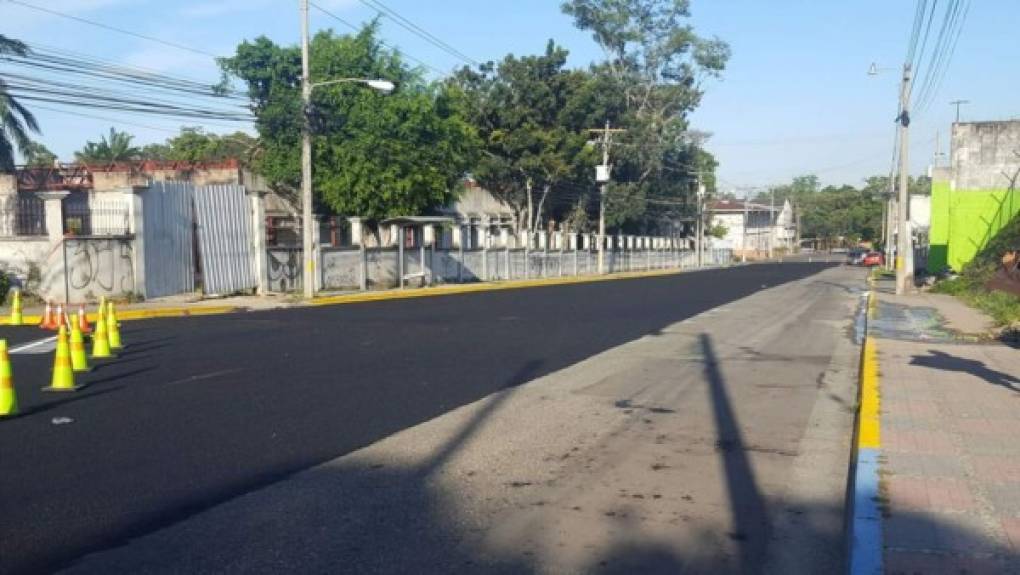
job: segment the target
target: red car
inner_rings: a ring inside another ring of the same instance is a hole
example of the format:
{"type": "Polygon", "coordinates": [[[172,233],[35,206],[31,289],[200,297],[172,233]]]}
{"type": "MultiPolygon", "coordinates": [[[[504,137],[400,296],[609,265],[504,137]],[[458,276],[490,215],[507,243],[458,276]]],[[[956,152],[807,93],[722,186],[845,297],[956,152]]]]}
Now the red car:
{"type": "Polygon", "coordinates": [[[867,267],[880,266],[884,264],[884,258],[882,253],[874,251],[867,253],[863,258],[860,265],[867,267]]]}

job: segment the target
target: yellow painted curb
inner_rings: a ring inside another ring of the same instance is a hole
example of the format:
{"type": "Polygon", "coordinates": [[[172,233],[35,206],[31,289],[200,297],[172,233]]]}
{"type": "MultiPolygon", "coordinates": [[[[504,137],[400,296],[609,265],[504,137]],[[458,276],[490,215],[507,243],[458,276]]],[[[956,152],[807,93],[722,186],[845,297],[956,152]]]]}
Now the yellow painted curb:
{"type": "Polygon", "coordinates": [[[600,276],[569,277],[466,284],[451,284],[433,287],[407,289],[401,290],[397,289],[377,292],[363,292],[316,298],[309,305],[319,306],[348,304],[353,303],[428,297],[538,287],[600,282],[681,274],[682,270],[673,269],[642,272],[632,272],[600,276]]]}
{"type": "Polygon", "coordinates": [[[859,426],[859,448],[879,448],[881,444],[880,419],[880,395],[878,365],[876,345],[873,338],[866,337],[864,343],[861,382],[861,404],[859,426]]]}
{"type": "MultiPolygon", "coordinates": [[[[395,289],[373,292],[365,292],[319,297],[305,305],[320,306],[427,297],[493,291],[623,280],[684,274],[686,270],[670,269],[639,272],[628,272],[598,276],[580,276],[463,284],[450,284],[432,287],[405,289],[395,289]]],[[[124,310],[118,311],[118,320],[125,321],[159,318],[214,315],[231,313],[247,309],[239,306],[201,306],[124,310]]],[[[23,319],[26,326],[34,326],[41,322],[41,317],[25,315],[23,319]]],[[[9,317],[0,317],[0,325],[9,325],[9,317]]],[[[91,323],[97,319],[93,312],[86,316],[91,323]]]]}
{"type": "MultiPolygon", "coordinates": [[[[194,307],[176,307],[126,310],[118,311],[118,321],[128,321],[144,319],[211,315],[231,313],[243,309],[236,306],[198,306],[194,307]]],[[[25,315],[23,319],[23,326],[34,327],[41,321],[41,317],[25,315]]],[[[97,318],[96,313],[87,313],[88,322],[95,322],[97,318]]],[[[0,325],[9,325],[9,317],[0,317],[0,325]]]]}

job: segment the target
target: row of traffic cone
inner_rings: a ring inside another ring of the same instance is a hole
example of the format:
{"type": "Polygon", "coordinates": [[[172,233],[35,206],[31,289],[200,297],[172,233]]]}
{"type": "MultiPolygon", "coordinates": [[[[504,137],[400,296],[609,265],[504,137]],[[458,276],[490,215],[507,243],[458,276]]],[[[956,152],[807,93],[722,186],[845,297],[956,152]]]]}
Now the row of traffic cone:
{"type": "MultiPolygon", "coordinates": [[[[74,322],[70,322],[70,331],[66,325],[59,325],[58,330],[53,370],[50,384],[42,390],[54,392],[72,392],[82,388],[74,382],[74,374],[90,371],[88,358],[85,351],[85,338],[79,325],[89,325],[83,311],[78,313],[74,322]]],[[[101,302],[95,330],[92,336],[92,360],[114,358],[114,351],[122,347],[119,325],[113,303],[101,302]]],[[[0,339],[0,418],[16,415],[18,410],[16,394],[13,384],[11,364],[8,353],[6,340],[0,339]]]]}
{"type": "MultiPolygon", "coordinates": [[[[65,311],[62,305],[58,304],[55,309],[50,303],[47,303],[44,314],[39,324],[39,328],[55,331],[62,326],[66,326],[69,330],[71,326],[71,315],[69,310],[65,311]]],[[[78,318],[76,322],[80,330],[85,334],[91,334],[91,329],[87,320],[85,310],[84,304],[79,304],[78,318]]],[[[12,310],[12,325],[22,325],[13,323],[13,307],[12,310]]],[[[101,311],[104,306],[105,302],[100,305],[101,311]]]]}

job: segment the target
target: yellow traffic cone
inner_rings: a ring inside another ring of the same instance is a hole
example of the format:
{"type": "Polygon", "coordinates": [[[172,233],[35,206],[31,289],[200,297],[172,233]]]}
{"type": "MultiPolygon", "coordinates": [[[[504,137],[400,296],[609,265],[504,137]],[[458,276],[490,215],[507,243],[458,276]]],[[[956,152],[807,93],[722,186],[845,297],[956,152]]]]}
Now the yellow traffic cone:
{"type": "Polygon", "coordinates": [[[108,302],[107,306],[106,321],[107,325],[106,325],[110,348],[114,350],[122,348],[121,338],[119,328],[119,323],[116,316],[115,308],[113,302],[108,302]]]}
{"type": "Polygon", "coordinates": [[[24,325],[21,295],[20,290],[14,290],[9,325],[16,326],[24,325]]]}
{"type": "Polygon", "coordinates": [[[16,392],[13,385],[12,370],[8,354],[7,341],[0,338],[0,418],[13,416],[17,414],[18,410],[16,392]]]}
{"type": "Polygon", "coordinates": [[[95,329],[92,338],[93,343],[92,354],[92,359],[103,359],[112,358],[106,326],[106,319],[100,314],[96,321],[95,329]]]}
{"type": "Polygon", "coordinates": [[[79,314],[77,320],[72,323],[70,338],[70,348],[71,362],[73,371],[78,373],[91,371],[87,359],[85,348],[84,337],[79,327],[79,323],[82,316],[79,314]]]}
{"type": "Polygon", "coordinates": [[[74,377],[69,348],[67,330],[65,326],[61,325],[58,331],[56,351],[52,377],[50,386],[43,388],[43,391],[58,392],[73,392],[80,388],[74,384],[74,377]]]}

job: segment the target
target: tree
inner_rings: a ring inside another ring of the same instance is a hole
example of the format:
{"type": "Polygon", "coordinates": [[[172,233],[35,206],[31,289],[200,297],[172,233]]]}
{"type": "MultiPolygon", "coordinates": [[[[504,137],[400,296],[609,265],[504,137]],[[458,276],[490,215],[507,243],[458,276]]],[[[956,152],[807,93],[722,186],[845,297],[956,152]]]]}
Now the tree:
{"type": "Polygon", "coordinates": [[[250,162],[257,148],[257,139],[243,132],[236,132],[228,135],[208,134],[200,127],[186,127],[181,129],[180,134],[168,139],[164,144],[151,144],[143,147],[140,153],[143,159],[168,161],[205,162],[217,162],[235,158],[246,164],[250,162]]]}
{"type": "MultiPolygon", "coordinates": [[[[15,165],[15,148],[24,155],[31,144],[29,132],[39,133],[39,126],[34,116],[12,96],[8,93],[8,84],[0,77],[0,171],[8,172],[13,170],[15,165]]],[[[26,56],[29,52],[27,46],[22,42],[0,35],[0,56],[7,54],[19,56],[26,56]]]]}
{"type": "Polygon", "coordinates": [[[57,156],[43,145],[37,142],[32,142],[21,152],[25,159],[25,164],[30,167],[52,167],[57,160],[57,156]]]}
{"type": "Polygon", "coordinates": [[[141,150],[131,145],[134,136],[125,132],[120,132],[111,126],[108,136],[102,135],[99,142],[88,141],[82,149],[75,153],[75,157],[78,162],[86,164],[94,164],[138,160],[141,156],[141,150]]]}
{"type": "Polygon", "coordinates": [[[550,40],[543,55],[519,57],[508,55],[498,64],[484,64],[477,72],[464,67],[451,82],[468,95],[470,115],[482,140],[482,154],[473,174],[480,184],[513,207],[519,215],[518,223],[528,230],[541,230],[546,203],[557,193],[571,200],[562,205],[564,218],[576,204],[581,190],[594,188],[595,150],[589,145],[588,120],[580,94],[591,77],[584,72],[565,70],[567,51],[550,40]]]}
{"type": "Polygon", "coordinates": [[[691,17],[687,0],[570,0],[562,4],[563,11],[573,17],[576,27],[590,32],[606,54],[606,61],[593,68],[602,78],[603,93],[615,94],[615,101],[604,102],[605,118],[628,130],[626,140],[629,145],[621,147],[613,160],[615,185],[610,187],[610,193],[622,197],[610,202],[614,209],[607,218],[618,221],[632,220],[644,213],[644,200],[651,195],[679,200],[690,195],[694,188],[692,184],[699,172],[697,154],[691,148],[698,148],[702,136],[688,132],[687,116],[701,102],[703,79],[719,76],[730,55],[728,45],[717,39],[702,39],[685,20],[691,17]]]}
{"type": "Polygon", "coordinates": [[[471,125],[464,120],[464,96],[450,85],[425,83],[419,71],[410,69],[396,52],[384,47],[377,38],[377,26],[374,22],[355,35],[339,36],[328,30],[317,33],[311,43],[311,78],[316,81],[344,78],[384,78],[397,83],[397,91],[385,96],[358,84],[344,83],[315,88],[311,110],[303,111],[300,91],[301,51],[297,46],[279,46],[264,36],[239,45],[234,56],[219,60],[224,73],[241,79],[248,87],[260,140],[260,150],[252,165],[279,191],[296,190],[301,182],[300,156],[303,114],[308,113],[313,126],[313,187],[320,205],[340,214],[360,215],[374,221],[390,216],[420,214],[450,201],[476,158],[477,138],[471,125]]]}

